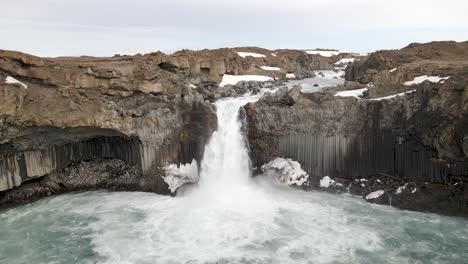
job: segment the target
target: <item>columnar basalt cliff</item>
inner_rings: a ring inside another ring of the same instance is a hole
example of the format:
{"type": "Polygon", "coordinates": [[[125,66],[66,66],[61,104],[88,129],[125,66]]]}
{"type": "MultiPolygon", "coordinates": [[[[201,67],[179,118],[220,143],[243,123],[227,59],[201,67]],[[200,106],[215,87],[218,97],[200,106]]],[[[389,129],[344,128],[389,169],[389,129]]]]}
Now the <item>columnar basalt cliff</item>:
{"type": "MultiPolygon", "coordinates": [[[[139,190],[170,194],[168,185],[163,179],[162,167],[170,163],[185,164],[195,160],[199,163],[203,155],[204,147],[216,127],[215,107],[205,101],[213,95],[205,92],[204,87],[210,86],[217,87],[224,74],[237,75],[262,75],[286,80],[286,74],[293,73],[298,77],[312,76],[314,70],[332,68],[334,60],[302,51],[283,50],[273,51],[257,48],[228,49],[193,51],[185,50],[168,55],[158,52],[144,55],[128,56],[115,55],[111,58],[78,57],[42,58],[18,52],[0,50],[0,160],[0,204],[26,201],[54,193],[101,188],[123,190],[139,190]]],[[[224,96],[236,91],[236,87],[227,87],[224,96]]]]}
{"type": "Polygon", "coordinates": [[[347,80],[364,83],[368,90],[361,98],[334,96],[334,92],[324,92],[313,94],[303,94],[297,89],[263,97],[260,101],[245,107],[248,124],[248,136],[254,165],[258,167],[276,157],[287,157],[299,161],[310,175],[308,187],[341,192],[346,191],[364,196],[370,202],[388,204],[407,209],[443,213],[443,214],[468,216],[468,153],[466,148],[468,137],[468,43],[443,43],[414,44],[400,51],[384,51],[375,53],[347,67],[347,80]],[[407,83],[424,74],[427,81],[407,83]],[[319,182],[325,176],[329,176],[326,184],[319,182]],[[427,76],[445,77],[435,81],[427,76]]]}
{"type": "Polygon", "coordinates": [[[94,58],[58,59],[43,59],[13,52],[3,52],[0,58],[0,90],[2,94],[0,106],[0,192],[0,203],[4,204],[32,199],[36,197],[64,191],[100,188],[153,191],[160,193],[168,193],[168,187],[161,177],[160,168],[168,163],[190,163],[193,159],[201,161],[205,144],[216,127],[216,118],[213,107],[205,102],[199,94],[184,86],[184,78],[161,69],[155,55],[143,59],[139,57],[98,59],[94,58]],[[91,181],[87,175],[102,164],[107,164],[108,172],[91,181]],[[72,174],[63,173],[71,166],[81,171],[72,174]],[[89,161],[93,166],[73,165],[89,161]]]}

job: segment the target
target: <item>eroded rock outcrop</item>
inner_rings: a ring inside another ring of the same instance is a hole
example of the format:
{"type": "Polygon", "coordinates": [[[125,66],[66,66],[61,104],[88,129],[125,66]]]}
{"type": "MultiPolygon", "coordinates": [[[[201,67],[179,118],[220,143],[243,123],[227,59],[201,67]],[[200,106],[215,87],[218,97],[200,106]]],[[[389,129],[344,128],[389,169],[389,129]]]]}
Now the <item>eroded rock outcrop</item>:
{"type": "Polygon", "coordinates": [[[51,193],[107,187],[111,189],[155,191],[161,193],[168,193],[168,187],[161,178],[161,167],[169,163],[184,163],[194,160],[201,161],[205,144],[216,127],[215,109],[199,94],[186,86],[184,77],[159,68],[158,64],[165,55],[155,54],[144,57],[78,58],[45,59],[14,52],[2,52],[0,58],[0,151],[0,204],[23,201],[51,193]],[[64,171],[71,166],[89,161],[94,162],[100,160],[104,162],[125,162],[132,172],[126,181],[114,181],[110,178],[101,177],[99,181],[88,181],[88,177],[80,177],[71,184],[64,171]],[[18,82],[7,81],[13,79],[18,82]]]}
{"type": "MultiPolygon", "coordinates": [[[[468,157],[466,153],[466,135],[468,131],[468,72],[465,66],[467,61],[452,61],[452,57],[444,55],[448,62],[436,62],[441,59],[432,55],[413,60],[403,51],[388,51],[400,60],[400,64],[394,66],[394,61],[382,55],[387,52],[379,52],[347,68],[348,80],[374,84],[367,86],[368,91],[363,98],[334,96],[334,92],[325,92],[313,94],[302,94],[296,89],[264,97],[256,103],[245,106],[249,128],[248,133],[252,159],[255,166],[259,167],[277,157],[284,157],[299,161],[309,176],[310,186],[330,191],[349,192],[369,197],[368,201],[396,206],[407,209],[435,212],[446,214],[468,216],[468,157]],[[450,78],[432,83],[427,81],[408,86],[404,84],[420,74],[446,76],[450,78]],[[380,81],[394,67],[400,67],[404,77],[395,81],[380,81]],[[438,69],[448,63],[452,66],[439,73],[423,66],[430,60],[438,69]],[[320,182],[327,175],[334,181],[326,188],[320,186],[320,182]],[[419,71],[404,72],[412,65],[422,65],[419,71]],[[380,97],[399,93],[410,89],[416,92],[404,93],[398,96],[380,97]],[[382,195],[369,195],[377,192],[382,195]],[[401,189],[406,183],[408,188],[401,189]],[[408,65],[402,62],[408,60],[408,65]]],[[[466,43],[431,43],[426,45],[413,45],[409,47],[425,50],[433,46],[450,53],[453,45],[465,47],[466,43]]]]}
{"type": "Polygon", "coordinates": [[[213,106],[205,100],[242,93],[249,89],[249,83],[226,87],[219,91],[209,91],[208,86],[217,89],[224,75],[259,75],[286,80],[286,75],[291,73],[300,78],[314,75],[314,70],[332,68],[335,58],[327,58],[302,51],[283,50],[273,51],[252,47],[194,51],[185,50],[169,55],[159,52],[142,55],[128,56],[117,55],[111,58],[79,57],[42,58],[18,52],[0,50],[0,204],[28,200],[52,193],[105,187],[110,189],[155,191],[159,193],[169,193],[169,185],[163,181],[163,166],[170,164],[185,164],[201,160],[206,142],[216,127],[216,118],[213,106]],[[96,175],[97,164],[108,164],[103,168],[113,168],[121,162],[123,175],[131,175],[123,181],[110,177],[97,177],[95,182],[80,176],[85,174],[96,175]],[[80,172],[70,173],[73,166],[80,172]],[[84,162],[95,165],[83,167],[84,162]]]}
{"type": "Polygon", "coordinates": [[[192,84],[199,84],[205,82],[220,83],[224,74],[235,75],[259,75],[282,79],[286,79],[286,74],[290,73],[294,73],[297,78],[312,77],[315,70],[323,70],[332,69],[336,58],[330,58],[308,54],[304,51],[294,50],[278,50],[272,51],[254,47],[245,47],[241,48],[193,51],[189,50],[184,50],[174,53],[173,56],[167,57],[168,62],[175,68],[181,69],[188,78],[192,84]]]}

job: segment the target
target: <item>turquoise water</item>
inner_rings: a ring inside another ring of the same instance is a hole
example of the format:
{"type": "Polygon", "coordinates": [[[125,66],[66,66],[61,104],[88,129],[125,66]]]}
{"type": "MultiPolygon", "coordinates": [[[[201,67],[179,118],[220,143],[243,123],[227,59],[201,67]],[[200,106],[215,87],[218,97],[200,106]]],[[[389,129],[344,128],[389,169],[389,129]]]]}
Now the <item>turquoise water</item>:
{"type": "Polygon", "coordinates": [[[468,220],[400,210],[384,206],[369,204],[358,198],[347,195],[332,195],[324,193],[298,191],[276,186],[258,180],[247,187],[236,190],[236,196],[211,197],[193,192],[174,198],[149,193],[101,192],[91,192],[62,195],[44,199],[31,204],[0,212],[0,263],[468,263],[468,220]]]}
{"type": "Polygon", "coordinates": [[[0,263],[14,264],[19,263],[37,264],[46,263],[135,263],[139,264],[160,263],[191,263],[244,263],[248,264],[277,263],[281,264],[298,263],[468,263],[468,220],[400,210],[385,206],[370,204],[355,196],[300,191],[284,186],[275,185],[271,179],[266,177],[251,178],[248,150],[244,143],[237,114],[240,106],[250,101],[256,100],[260,95],[221,100],[217,102],[218,130],[207,145],[201,168],[199,187],[187,188],[176,198],[148,193],[104,192],[87,192],[50,197],[31,204],[0,212],[0,263]]]}

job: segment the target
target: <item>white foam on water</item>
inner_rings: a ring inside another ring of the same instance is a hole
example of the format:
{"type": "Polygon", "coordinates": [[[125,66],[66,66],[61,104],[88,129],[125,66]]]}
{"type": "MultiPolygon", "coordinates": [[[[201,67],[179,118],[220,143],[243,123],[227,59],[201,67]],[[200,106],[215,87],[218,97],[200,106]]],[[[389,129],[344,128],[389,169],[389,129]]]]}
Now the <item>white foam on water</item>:
{"type": "MultiPolygon", "coordinates": [[[[290,89],[296,85],[301,85],[301,91],[304,93],[313,93],[317,92],[321,90],[325,87],[329,87],[339,85],[344,83],[344,78],[342,78],[344,71],[326,70],[321,71],[315,71],[316,76],[312,78],[307,78],[299,80],[291,80],[286,83],[290,89]]],[[[290,76],[294,78],[296,76],[290,76]]]]}
{"type": "MultiPolygon", "coordinates": [[[[294,191],[287,187],[276,185],[266,177],[251,178],[250,161],[238,114],[240,107],[259,98],[263,92],[257,95],[222,99],[216,102],[218,121],[218,128],[207,145],[202,165],[199,186],[183,196],[173,198],[150,193],[126,192],[93,192],[56,196],[22,207],[0,212],[0,262],[11,263],[248,263],[397,263],[433,262],[461,263],[468,258],[468,220],[399,210],[386,206],[372,205],[357,197],[346,195],[335,195],[317,192],[294,191]]],[[[183,167],[182,172],[187,171],[187,167],[183,167]]]]}

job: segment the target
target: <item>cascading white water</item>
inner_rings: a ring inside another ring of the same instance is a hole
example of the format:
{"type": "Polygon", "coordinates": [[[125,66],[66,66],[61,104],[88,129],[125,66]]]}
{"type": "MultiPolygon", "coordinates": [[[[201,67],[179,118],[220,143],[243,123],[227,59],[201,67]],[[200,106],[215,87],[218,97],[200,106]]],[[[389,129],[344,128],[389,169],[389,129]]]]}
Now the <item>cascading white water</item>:
{"type": "Polygon", "coordinates": [[[202,161],[200,183],[200,188],[206,191],[207,188],[223,188],[218,185],[244,185],[250,177],[250,162],[245,140],[241,132],[241,121],[238,114],[240,108],[249,102],[257,100],[258,96],[244,96],[236,98],[229,98],[220,100],[215,103],[217,111],[218,127],[217,131],[215,131],[205,149],[205,154],[202,161]]]}
{"type": "MultiPolygon", "coordinates": [[[[213,135],[205,150],[199,187],[192,192],[174,198],[147,193],[109,192],[91,192],[50,197],[29,205],[0,212],[0,263],[180,263],[209,264],[218,263],[257,264],[279,263],[465,263],[468,258],[468,220],[400,210],[391,207],[369,204],[359,198],[316,192],[293,191],[287,187],[275,185],[269,177],[250,178],[249,158],[238,115],[240,107],[259,98],[260,94],[222,99],[217,102],[218,129],[213,135]]],[[[188,174],[191,168],[184,168],[188,174]]]]}
{"type": "Polygon", "coordinates": [[[233,98],[224,98],[215,102],[218,126],[205,148],[205,153],[201,163],[201,168],[200,179],[197,190],[193,199],[208,206],[218,207],[229,206],[235,207],[239,209],[248,206],[250,200],[255,198],[255,191],[249,183],[251,176],[251,171],[250,160],[246,140],[241,130],[242,122],[239,117],[240,108],[250,102],[255,102],[268,91],[275,92],[277,89],[271,90],[262,89],[257,95],[247,94],[233,98]],[[239,199],[241,195],[243,199],[239,199]]]}

